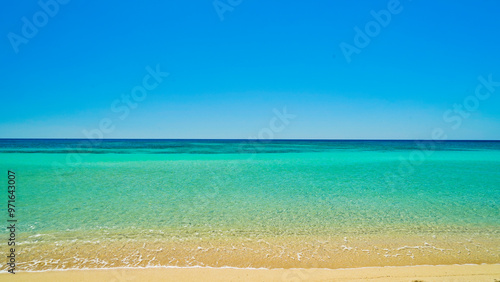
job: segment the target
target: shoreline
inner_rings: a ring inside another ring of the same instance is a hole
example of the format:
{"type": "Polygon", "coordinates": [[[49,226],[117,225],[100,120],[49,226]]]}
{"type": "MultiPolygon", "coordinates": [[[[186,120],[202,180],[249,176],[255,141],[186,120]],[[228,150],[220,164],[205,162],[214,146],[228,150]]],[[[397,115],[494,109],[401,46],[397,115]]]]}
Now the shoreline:
{"type": "MultiPolygon", "coordinates": [[[[18,269],[36,271],[62,269],[97,269],[137,267],[211,267],[215,268],[232,267],[239,269],[290,269],[294,268],[303,269],[317,268],[322,269],[335,269],[369,267],[427,265],[500,264],[499,247],[500,241],[492,236],[466,235],[452,236],[448,234],[433,237],[428,235],[407,237],[388,236],[391,240],[372,235],[349,237],[330,236],[326,237],[237,237],[230,240],[226,237],[208,240],[204,237],[200,238],[153,240],[133,240],[129,239],[109,240],[100,240],[91,242],[69,241],[44,241],[40,236],[41,241],[22,244],[18,255],[23,258],[18,265],[18,269]]],[[[0,250],[0,255],[6,254],[0,250]]]]}
{"type": "MultiPolygon", "coordinates": [[[[34,271],[26,271],[16,272],[15,281],[151,281],[367,281],[489,281],[493,282],[500,279],[500,263],[494,264],[427,265],[409,266],[389,266],[329,269],[323,268],[298,268],[282,269],[219,267],[203,267],[199,266],[187,267],[156,266],[150,267],[129,267],[88,269],[65,269],[34,271]]],[[[3,276],[12,275],[6,272],[2,272],[3,276]]]]}
{"type": "Polygon", "coordinates": [[[76,271],[99,270],[126,270],[149,269],[222,269],[245,270],[306,270],[310,269],[325,270],[349,270],[356,269],[360,270],[364,269],[381,268],[387,268],[428,267],[437,267],[460,266],[474,266],[489,265],[494,266],[496,265],[500,267],[500,262],[496,263],[480,263],[448,264],[431,265],[433,264],[411,265],[397,265],[375,266],[352,267],[330,268],[294,268],[296,267],[288,268],[277,268],[255,267],[243,267],[223,266],[219,267],[209,266],[156,266],[134,267],[120,267],[98,268],[64,268],[56,269],[36,270],[32,270],[20,271],[23,273],[38,273],[58,271],[64,272],[65,271],[76,271]]]}

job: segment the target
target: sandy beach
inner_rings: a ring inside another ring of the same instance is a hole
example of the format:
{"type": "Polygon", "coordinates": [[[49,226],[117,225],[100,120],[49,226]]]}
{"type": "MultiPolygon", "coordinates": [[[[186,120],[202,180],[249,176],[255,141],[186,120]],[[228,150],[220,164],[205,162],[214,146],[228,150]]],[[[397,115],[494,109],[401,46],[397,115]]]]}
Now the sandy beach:
{"type": "MultiPolygon", "coordinates": [[[[74,241],[66,240],[61,242],[53,240],[48,236],[38,236],[39,242],[23,243],[18,253],[20,258],[18,266],[20,270],[48,271],[56,269],[88,269],[138,267],[190,267],[199,266],[206,267],[265,268],[269,269],[312,268],[331,269],[392,266],[487,264],[499,263],[499,251],[500,241],[497,236],[484,234],[480,236],[470,232],[453,235],[448,234],[435,236],[428,234],[402,236],[397,234],[353,235],[347,237],[319,236],[253,236],[207,239],[208,235],[200,234],[195,237],[184,235],[178,239],[172,239],[167,235],[163,235],[165,239],[160,240],[158,235],[141,239],[137,238],[117,239],[115,235],[109,233],[95,241],[88,242],[84,239],[74,241]]],[[[86,238],[76,233],[70,233],[67,238],[86,238]]],[[[0,249],[0,254],[5,255],[0,249]]]]}
{"type": "Polygon", "coordinates": [[[310,281],[500,282],[500,77],[499,32],[500,1],[316,1],[311,5],[297,1],[214,0],[206,1],[95,1],[39,0],[35,1],[4,1],[1,30],[5,37],[2,47],[0,133],[0,204],[3,223],[0,233],[0,282],[241,281],[305,282],[310,281]]]}
{"type": "Polygon", "coordinates": [[[492,282],[500,281],[500,264],[484,264],[482,265],[463,265],[429,266],[387,267],[375,267],[344,269],[246,269],[220,268],[129,268],[82,270],[33,272],[21,272],[14,275],[5,273],[0,275],[0,281],[38,281],[42,282],[65,281],[291,281],[397,281],[488,281],[492,282]]]}

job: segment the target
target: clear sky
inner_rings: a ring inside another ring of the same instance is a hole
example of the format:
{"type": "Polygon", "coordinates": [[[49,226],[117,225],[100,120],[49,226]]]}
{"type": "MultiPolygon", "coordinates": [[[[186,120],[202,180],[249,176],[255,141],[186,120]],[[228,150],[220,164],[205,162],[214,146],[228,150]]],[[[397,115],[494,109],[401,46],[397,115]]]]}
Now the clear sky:
{"type": "Polygon", "coordinates": [[[393,1],[261,1],[257,0],[151,1],[124,1],[42,0],[38,1],[7,1],[0,12],[2,40],[0,46],[1,79],[0,138],[86,138],[84,133],[105,138],[230,138],[269,137],[271,131],[273,138],[392,139],[429,139],[436,128],[442,129],[448,139],[500,139],[500,1],[393,1]],[[286,126],[278,116],[284,110],[295,118],[286,119],[286,126]],[[156,79],[148,74],[157,70],[156,79]]]}

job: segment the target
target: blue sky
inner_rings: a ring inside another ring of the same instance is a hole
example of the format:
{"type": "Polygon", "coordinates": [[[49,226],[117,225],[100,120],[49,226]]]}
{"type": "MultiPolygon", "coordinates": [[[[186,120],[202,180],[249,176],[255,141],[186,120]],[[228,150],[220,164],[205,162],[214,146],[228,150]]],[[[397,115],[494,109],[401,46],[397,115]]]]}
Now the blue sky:
{"type": "Polygon", "coordinates": [[[2,41],[0,45],[1,85],[0,138],[85,138],[85,133],[104,138],[231,138],[268,137],[271,128],[273,138],[392,139],[430,139],[435,128],[444,130],[447,139],[500,139],[500,44],[500,3],[496,1],[458,1],[438,3],[434,1],[268,1],[230,0],[210,1],[67,1],[43,1],[9,1],[0,12],[2,41]],[[284,108],[295,117],[277,130],[270,124],[284,108]],[[149,86],[145,96],[128,104],[121,101],[123,95],[140,94],[145,78],[149,86]],[[148,75],[147,66],[169,75],[156,80],[148,75]],[[346,57],[341,46],[350,46],[358,51],[346,57]],[[493,81],[487,88],[478,77],[493,81]],[[454,106],[462,107],[461,112],[454,110],[454,106]],[[481,98],[475,95],[478,86],[481,98]],[[378,22],[374,13],[381,15],[378,22]]]}

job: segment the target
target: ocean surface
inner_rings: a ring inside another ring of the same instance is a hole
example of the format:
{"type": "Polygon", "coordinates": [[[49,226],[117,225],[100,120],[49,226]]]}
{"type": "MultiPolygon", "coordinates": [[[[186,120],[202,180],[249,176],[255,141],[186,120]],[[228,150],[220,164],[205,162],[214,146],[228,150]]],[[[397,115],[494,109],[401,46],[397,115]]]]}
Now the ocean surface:
{"type": "MultiPolygon", "coordinates": [[[[16,240],[19,245],[19,269],[30,270],[65,268],[137,266],[191,266],[282,267],[345,267],[356,266],[500,262],[500,141],[355,141],[275,140],[271,141],[227,140],[4,140],[0,141],[0,166],[7,186],[7,170],[16,172],[16,240]]],[[[6,239],[0,242],[0,255],[5,255],[8,249],[6,239]]],[[[6,188],[1,199],[6,207],[8,196],[6,188]]],[[[1,238],[8,238],[7,230],[2,230],[1,238]]]]}

